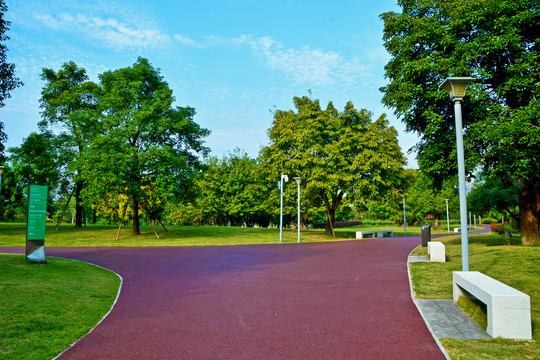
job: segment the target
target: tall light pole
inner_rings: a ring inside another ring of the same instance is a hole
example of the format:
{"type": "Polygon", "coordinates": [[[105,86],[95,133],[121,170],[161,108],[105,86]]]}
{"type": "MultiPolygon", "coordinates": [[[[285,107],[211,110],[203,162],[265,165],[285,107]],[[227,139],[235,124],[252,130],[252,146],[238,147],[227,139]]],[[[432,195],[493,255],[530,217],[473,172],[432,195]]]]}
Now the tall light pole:
{"type": "Polygon", "coordinates": [[[406,218],[405,197],[403,199],[403,211],[404,227],[404,234],[406,237],[406,218]]]}
{"type": "Polygon", "coordinates": [[[286,175],[281,174],[280,185],[280,242],[282,242],[283,232],[283,197],[284,193],[283,188],[283,181],[288,182],[288,176],[286,175]]]}
{"type": "Polygon", "coordinates": [[[449,229],[449,216],[448,203],[449,199],[445,199],[446,203],[447,220],[447,229],[448,233],[450,232],[449,229]]]}
{"type": "Polygon", "coordinates": [[[465,96],[466,89],[469,83],[476,79],[472,77],[449,77],[438,87],[447,91],[454,102],[456,130],[457,149],[458,161],[459,192],[460,198],[460,222],[461,232],[462,254],[462,271],[469,271],[468,231],[467,224],[467,206],[466,201],[465,166],[462,120],[461,102],[465,96]]]}
{"type": "Polygon", "coordinates": [[[300,243],[300,227],[301,221],[300,202],[300,185],[302,181],[303,178],[301,177],[294,177],[298,185],[298,227],[298,243],[300,243]]]}

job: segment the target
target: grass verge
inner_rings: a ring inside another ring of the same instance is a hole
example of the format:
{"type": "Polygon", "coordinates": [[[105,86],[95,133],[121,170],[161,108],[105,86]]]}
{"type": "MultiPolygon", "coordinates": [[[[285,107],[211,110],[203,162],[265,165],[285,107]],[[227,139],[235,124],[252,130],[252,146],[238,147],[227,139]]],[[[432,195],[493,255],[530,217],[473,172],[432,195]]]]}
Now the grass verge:
{"type": "MultiPolygon", "coordinates": [[[[469,236],[469,262],[471,271],[479,271],[529,295],[531,299],[531,311],[533,338],[532,342],[511,340],[498,338],[491,340],[470,340],[442,339],[441,342],[453,359],[540,359],[540,246],[520,246],[516,237],[510,244],[502,236],[492,233],[469,236]]],[[[411,275],[415,293],[417,298],[452,299],[452,271],[461,271],[462,262],[461,251],[461,236],[452,236],[438,239],[445,244],[447,259],[447,263],[410,263],[411,275]]],[[[463,309],[485,329],[486,325],[485,314],[480,305],[470,301],[461,302],[463,309]]],[[[428,250],[419,247],[412,255],[425,255],[428,250]]]]}
{"type": "Polygon", "coordinates": [[[119,277],[112,272],[87,263],[49,257],[46,265],[26,265],[24,255],[8,254],[0,254],[0,359],[51,359],[87,333],[110,309],[116,296],[120,283],[119,277]]]}
{"type": "MultiPolygon", "coordinates": [[[[118,227],[111,225],[91,225],[78,229],[70,224],[63,224],[57,232],[53,224],[48,224],[46,231],[46,246],[180,246],[223,245],[266,244],[279,243],[279,230],[274,228],[253,228],[214,226],[167,226],[168,232],[166,232],[160,227],[156,229],[160,238],[156,238],[150,226],[143,226],[141,235],[133,237],[131,227],[123,227],[119,239],[115,241],[118,227]]],[[[366,226],[335,229],[336,238],[324,235],[324,230],[318,229],[301,230],[301,242],[312,242],[335,241],[354,239],[357,231],[394,230],[394,236],[404,236],[404,227],[381,225],[366,226]]],[[[0,223],[0,246],[25,246],[25,223],[0,223]]],[[[293,229],[283,229],[283,242],[288,243],[297,242],[297,231],[293,229]]],[[[421,227],[407,227],[407,236],[421,235],[421,227]]],[[[434,233],[446,233],[445,229],[431,232],[434,233]]]]}

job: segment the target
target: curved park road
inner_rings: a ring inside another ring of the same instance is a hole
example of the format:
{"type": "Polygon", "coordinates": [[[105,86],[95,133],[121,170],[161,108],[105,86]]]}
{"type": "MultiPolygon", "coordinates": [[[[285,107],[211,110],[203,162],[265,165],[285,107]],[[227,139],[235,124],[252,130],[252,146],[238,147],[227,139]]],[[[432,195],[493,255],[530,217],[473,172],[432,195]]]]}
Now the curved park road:
{"type": "Polygon", "coordinates": [[[387,359],[445,359],[411,299],[406,263],[408,254],[421,242],[419,236],[323,243],[199,247],[89,248],[46,248],[47,255],[76,259],[94,263],[119,273],[125,281],[116,306],[97,328],[62,355],[60,359],[387,359]]]}

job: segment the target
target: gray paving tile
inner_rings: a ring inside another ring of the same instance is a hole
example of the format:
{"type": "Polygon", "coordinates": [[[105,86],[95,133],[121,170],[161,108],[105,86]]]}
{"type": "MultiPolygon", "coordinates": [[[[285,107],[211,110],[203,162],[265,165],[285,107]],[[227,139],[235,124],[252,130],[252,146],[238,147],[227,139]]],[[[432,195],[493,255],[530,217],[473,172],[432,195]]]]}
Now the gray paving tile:
{"type": "Polygon", "coordinates": [[[439,338],[471,339],[492,338],[484,331],[471,319],[450,299],[417,299],[419,306],[426,319],[429,323],[435,334],[439,338]]]}
{"type": "Polygon", "coordinates": [[[408,261],[411,262],[429,262],[429,260],[427,256],[412,256],[412,255],[408,257],[408,261]]]}

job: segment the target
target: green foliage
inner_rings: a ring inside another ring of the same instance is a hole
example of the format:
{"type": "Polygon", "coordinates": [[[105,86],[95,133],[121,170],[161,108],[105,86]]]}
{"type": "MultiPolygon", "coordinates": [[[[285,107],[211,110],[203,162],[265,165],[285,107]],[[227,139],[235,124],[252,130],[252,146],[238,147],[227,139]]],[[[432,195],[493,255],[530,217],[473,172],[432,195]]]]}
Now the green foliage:
{"type": "MultiPolygon", "coordinates": [[[[294,97],[296,112],[279,110],[275,112],[272,126],[268,132],[270,145],[261,150],[261,159],[267,166],[269,174],[278,174],[282,171],[290,177],[298,176],[305,178],[302,188],[304,195],[303,205],[309,209],[323,206],[326,211],[327,223],[327,233],[331,232],[337,210],[342,201],[360,207],[366,207],[368,200],[382,197],[400,185],[402,170],[405,160],[396,139],[397,131],[389,125],[384,115],[372,122],[370,113],[366,110],[356,110],[350,101],[341,112],[334,108],[331,102],[323,111],[318,100],[312,100],[307,97],[294,97]]],[[[286,188],[289,193],[295,191],[290,186],[286,188]]]]}
{"type": "MultiPolygon", "coordinates": [[[[45,84],[42,89],[40,103],[42,110],[42,120],[39,124],[40,128],[44,133],[50,127],[61,131],[56,142],[56,151],[63,156],[67,168],[63,175],[65,183],[74,183],[76,208],[76,227],[82,227],[82,201],[81,192],[84,186],[80,174],[82,165],[81,159],[97,132],[97,98],[99,94],[99,88],[95,83],[88,81],[88,77],[84,68],[80,68],[73,62],[66,62],[57,72],[51,69],[43,68],[41,77],[45,84]]],[[[71,192],[65,186],[63,193],[71,192]]]]}
{"type": "Polygon", "coordinates": [[[506,179],[499,177],[492,176],[481,179],[473,188],[467,197],[468,207],[472,212],[483,215],[488,213],[493,210],[501,212],[505,211],[512,215],[515,220],[519,222],[519,217],[516,208],[519,204],[519,198],[521,186],[511,179],[506,179]]]}
{"type": "Polygon", "coordinates": [[[242,225],[253,226],[257,224],[264,227],[269,226],[270,216],[267,209],[267,203],[268,195],[273,189],[274,184],[264,180],[260,175],[260,165],[258,161],[250,158],[238,148],[234,152],[220,160],[214,157],[207,159],[205,170],[197,182],[200,194],[197,204],[201,212],[203,223],[210,224],[238,226],[242,225]]]}
{"type": "MultiPolygon", "coordinates": [[[[24,84],[15,76],[15,65],[7,62],[7,55],[8,49],[4,43],[10,38],[5,34],[9,30],[10,22],[6,20],[4,16],[8,9],[4,1],[5,0],[0,0],[0,108],[5,105],[4,100],[10,97],[10,91],[24,84]]],[[[3,134],[2,129],[3,126],[0,126],[0,162],[2,162],[1,155],[2,157],[3,147],[2,142],[6,139],[2,139],[3,134]]]]}
{"type": "Polygon", "coordinates": [[[87,151],[83,154],[81,161],[84,178],[88,185],[84,195],[89,199],[100,199],[106,196],[127,195],[132,201],[132,208],[134,233],[139,233],[139,205],[149,212],[157,212],[156,207],[166,199],[182,200],[189,198],[194,176],[200,168],[199,154],[205,156],[209,150],[203,144],[202,138],[208,135],[209,131],[202,128],[192,120],[196,110],[189,108],[173,107],[174,98],[171,90],[160,74],[159,70],[152,67],[147,59],[139,58],[137,62],[131,67],[106,72],[100,75],[100,93],[98,107],[101,116],[98,123],[99,136],[94,137],[87,151]]]}
{"type": "Polygon", "coordinates": [[[421,137],[416,146],[420,168],[433,178],[440,188],[444,179],[456,174],[456,158],[453,105],[446,93],[437,88],[447,76],[474,76],[478,80],[469,87],[469,94],[463,102],[463,122],[467,171],[471,172],[478,166],[482,166],[486,174],[519,179],[522,187],[520,210],[521,226],[525,231],[524,240],[528,243],[538,243],[538,198],[540,191],[540,126],[539,117],[540,102],[538,82],[540,71],[538,65],[539,59],[540,4],[534,0],[513,1],[485,0],[462,1],[458,0],[415,1],[403,0],[398,2],[402,9],[401,13],[390,12],[380,15],[385,24],[384,33],[385,46],[392,57],[385,68],[389,84],[382,88],[384,105],[392,108],[405,124],[408,131],[415,132],[421,137]]]}

